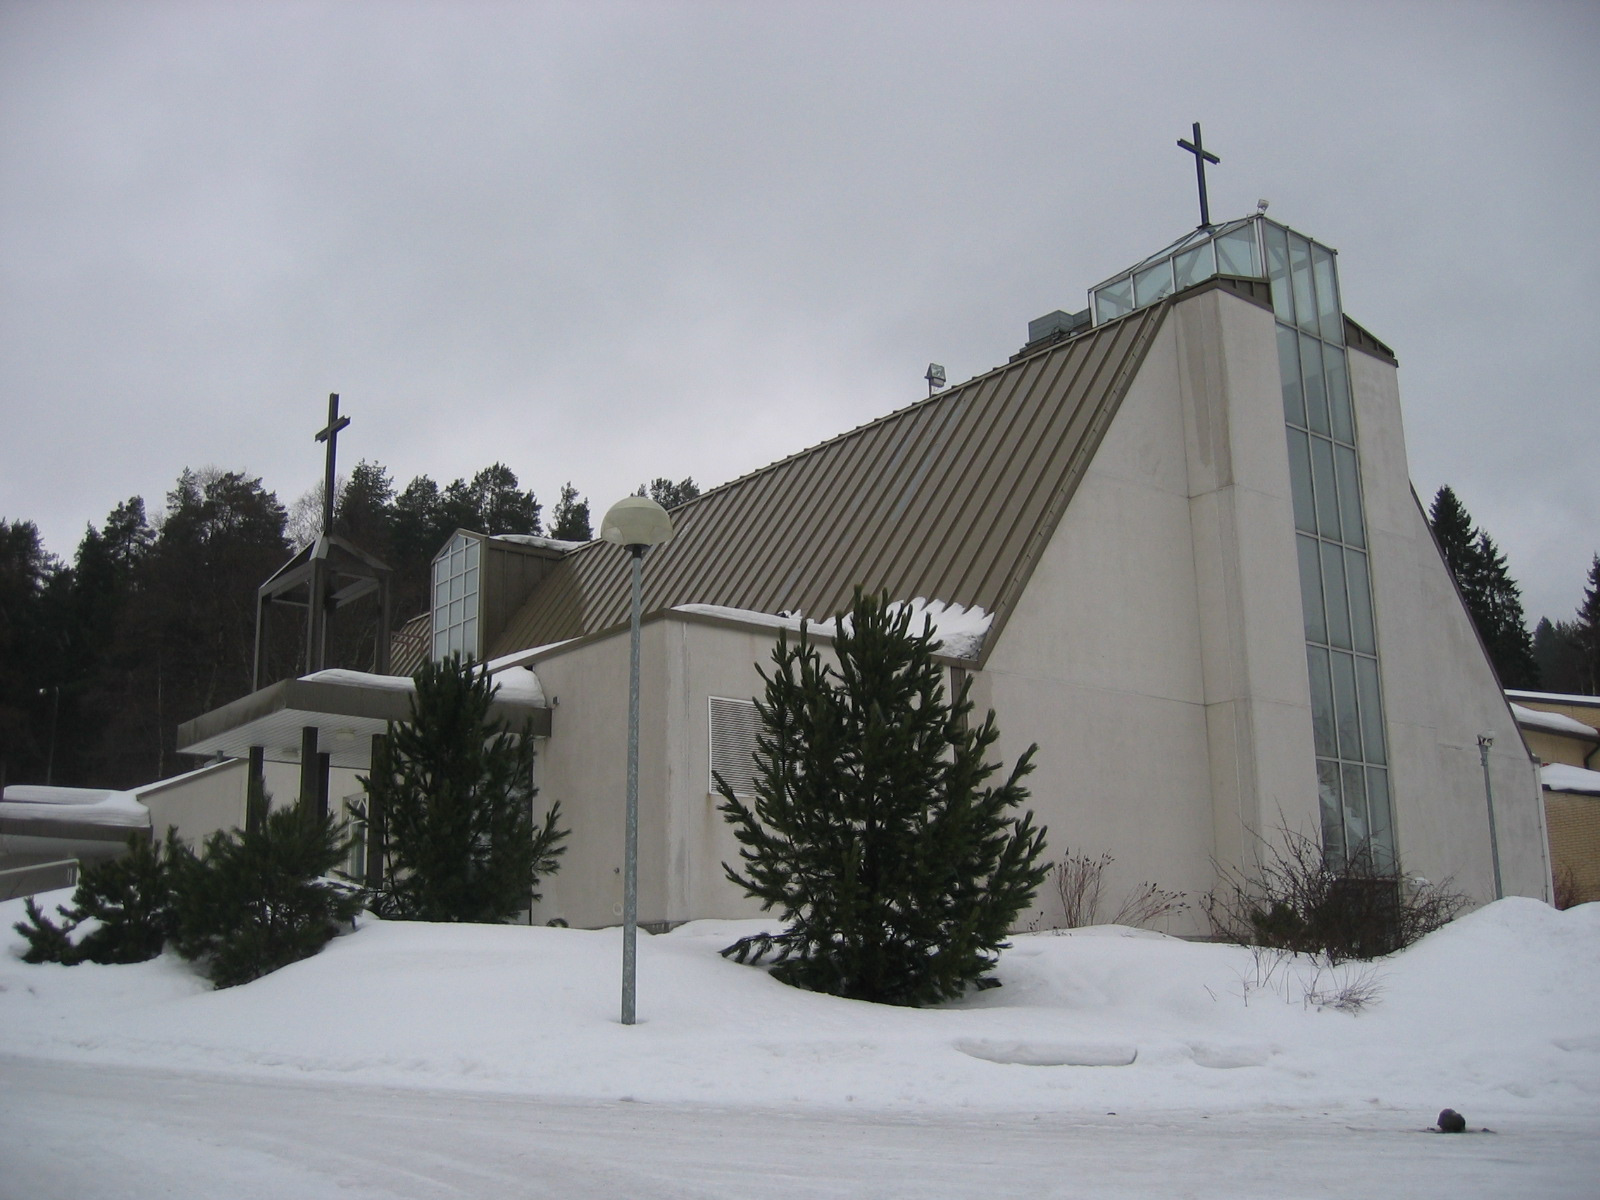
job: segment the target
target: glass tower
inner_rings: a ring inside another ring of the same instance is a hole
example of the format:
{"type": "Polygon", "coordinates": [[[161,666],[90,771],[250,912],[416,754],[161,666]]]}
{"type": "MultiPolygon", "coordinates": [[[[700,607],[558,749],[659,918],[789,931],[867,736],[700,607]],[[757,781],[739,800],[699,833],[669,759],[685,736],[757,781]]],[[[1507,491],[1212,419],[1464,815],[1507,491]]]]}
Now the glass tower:
{"type": "Polygon", "coordinates": [[[1091,309],[1096,324],[1124,315],[1218,274],[1269,279],[1273,300],[1307,656],[1324,853],[1330,865],[1339,866],[1366,855],[1377,869],[1390,869],[1395,861],[1381,678],[1359,468],[1358,435],[1352,401],[1334,251],[1259,215],[1191,232],[1163,250],[1090,291],[1091,309]]]}

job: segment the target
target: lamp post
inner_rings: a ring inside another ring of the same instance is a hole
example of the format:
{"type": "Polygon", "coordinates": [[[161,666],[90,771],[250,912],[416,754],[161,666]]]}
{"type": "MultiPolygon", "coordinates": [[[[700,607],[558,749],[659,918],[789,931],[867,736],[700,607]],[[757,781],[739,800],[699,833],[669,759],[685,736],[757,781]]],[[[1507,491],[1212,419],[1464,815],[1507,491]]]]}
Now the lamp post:
{"type": "Polygon", "coordinates": [[[1483,734],[1477,738],[1484,779],[1488,816],[1495,895],[1496,900],[1504,897],[1491,779],[1489,764],[1489,752],[1493,742],[1493,735],[1483,734]]]}
{"type": "Polygon", "coordinates": [[[672,523],[664,508],[645,496],[629,496],[613,505],[602,520],[601,539],[626,547],[631,557],[629,718],[625,842],[621,1024],[635,1024],[636,1001],[638,789],[638,745],[640,677],[640,628],[642,597],[642,559],[648,547],[669,541],[673,534],[672,523]]]}

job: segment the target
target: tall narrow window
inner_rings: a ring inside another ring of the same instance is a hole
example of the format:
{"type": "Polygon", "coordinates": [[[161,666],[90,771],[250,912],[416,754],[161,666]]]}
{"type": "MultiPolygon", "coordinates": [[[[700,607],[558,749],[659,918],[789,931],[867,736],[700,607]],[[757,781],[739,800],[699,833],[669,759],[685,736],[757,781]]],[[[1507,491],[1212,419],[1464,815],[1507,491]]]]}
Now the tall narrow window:
{"type": "Polygon", "coordinates": [[[433,658],[440,661],[452,654],[480,659],[482,651],[479,643],[480,547],[477,539],[458,533],[433,560],[433,599],[432,604],[433,658]]]}
{"type": "Polygon", "coordinates": [[[1330,865],[1343,866],[1357,855],[1367,855],[1379,870],[1391,869],[1395,860],[1383,708],[1356,434],[1334,260],[1329,250],[1272,223],[1263,223],[1267,265],[1278,321],[1278,342],[1297,542],[1324,851],[1330,865]]]}

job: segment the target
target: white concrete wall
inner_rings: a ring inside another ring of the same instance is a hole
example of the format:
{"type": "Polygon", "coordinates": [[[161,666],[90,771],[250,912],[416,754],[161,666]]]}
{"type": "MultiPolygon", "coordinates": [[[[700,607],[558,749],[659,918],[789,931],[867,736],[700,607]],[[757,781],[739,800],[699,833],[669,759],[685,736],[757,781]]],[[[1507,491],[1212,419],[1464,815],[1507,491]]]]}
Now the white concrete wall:
{"type": "Polygon", "coordinates": [[[1542,798],[1534,766],[1470,618],[1462,604],[1410,486],[1395,367],[1355,350],[1349,356],[1360,447],[1380,657],[1390,749],[1397,846],[1407,871],[1437,881],[1452,877],[1458,887],[1480,901],[1493,897],[1487,801],[1477,737],[1485,732],[1493,737],[1490,764],[1505,893],[1550,898],[1542,798]]]}
{"type": "MultiPolygon", "coordinates": [[[[1170,314],[973,691],[981,707],[996,708],[1007,762],[1034,740],[1042,747],[1031,783],[1037,816],[1050,826],[1051,853],[1109,851],[1117,860],[1107,874],[1106,907],[1114,909],[1128,890],[1144,880],[1197,897],[1214,884],[1213,859],[1235,865],[1254,852],[1253,832],[1316,819],[1311,724],[1272,314],[1216,290],[1181,304],[1170,314]]],[[[1202,916],[1195,910],[1169,927],[1176,932],[1199,932],[1202,916]]],[[[1053,896],[1043,896],[1043,919],[1060,911],[1053,896]]]]}

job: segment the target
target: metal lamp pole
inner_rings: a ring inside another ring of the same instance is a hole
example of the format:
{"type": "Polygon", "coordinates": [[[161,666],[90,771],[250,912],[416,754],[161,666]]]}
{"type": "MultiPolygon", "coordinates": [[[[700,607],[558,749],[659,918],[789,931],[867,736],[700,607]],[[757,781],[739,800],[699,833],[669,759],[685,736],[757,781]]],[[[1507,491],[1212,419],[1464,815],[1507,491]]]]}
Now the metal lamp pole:
{"type": "Polygon", "coordinates": [[[660,505],[644,496],[630,496],[612,506],[602,521],[601,539],[624,546],[631,556],[630,655],[624,881],[621,1024],[636,1024],[638,883],[638,753],[640,714],[640,633],[642,602],[642,561],[648,547],[670,540],[673,532],[672,522],[660,505]]]}
{"type": "Polygon", "coordinates": [[[642,600],[642,561],[646,546],[630,544],[631,566],[629,721],[625,834],[625,870],[624,893],[621,1022],[626,1025],[634,1025],[636,1016],[637,924],[638,757],[640,677],[640,627],[642,600]]]}
{"type": "Polygon", "coordinates": [[[1491,779],[1489,767],[1489,750],[1493,743],[1492,735],[1484,734],[1477,738],[1484,779],[1488,816],[1495,894],[1497,900],[1504,897],[1491,779]]]}

